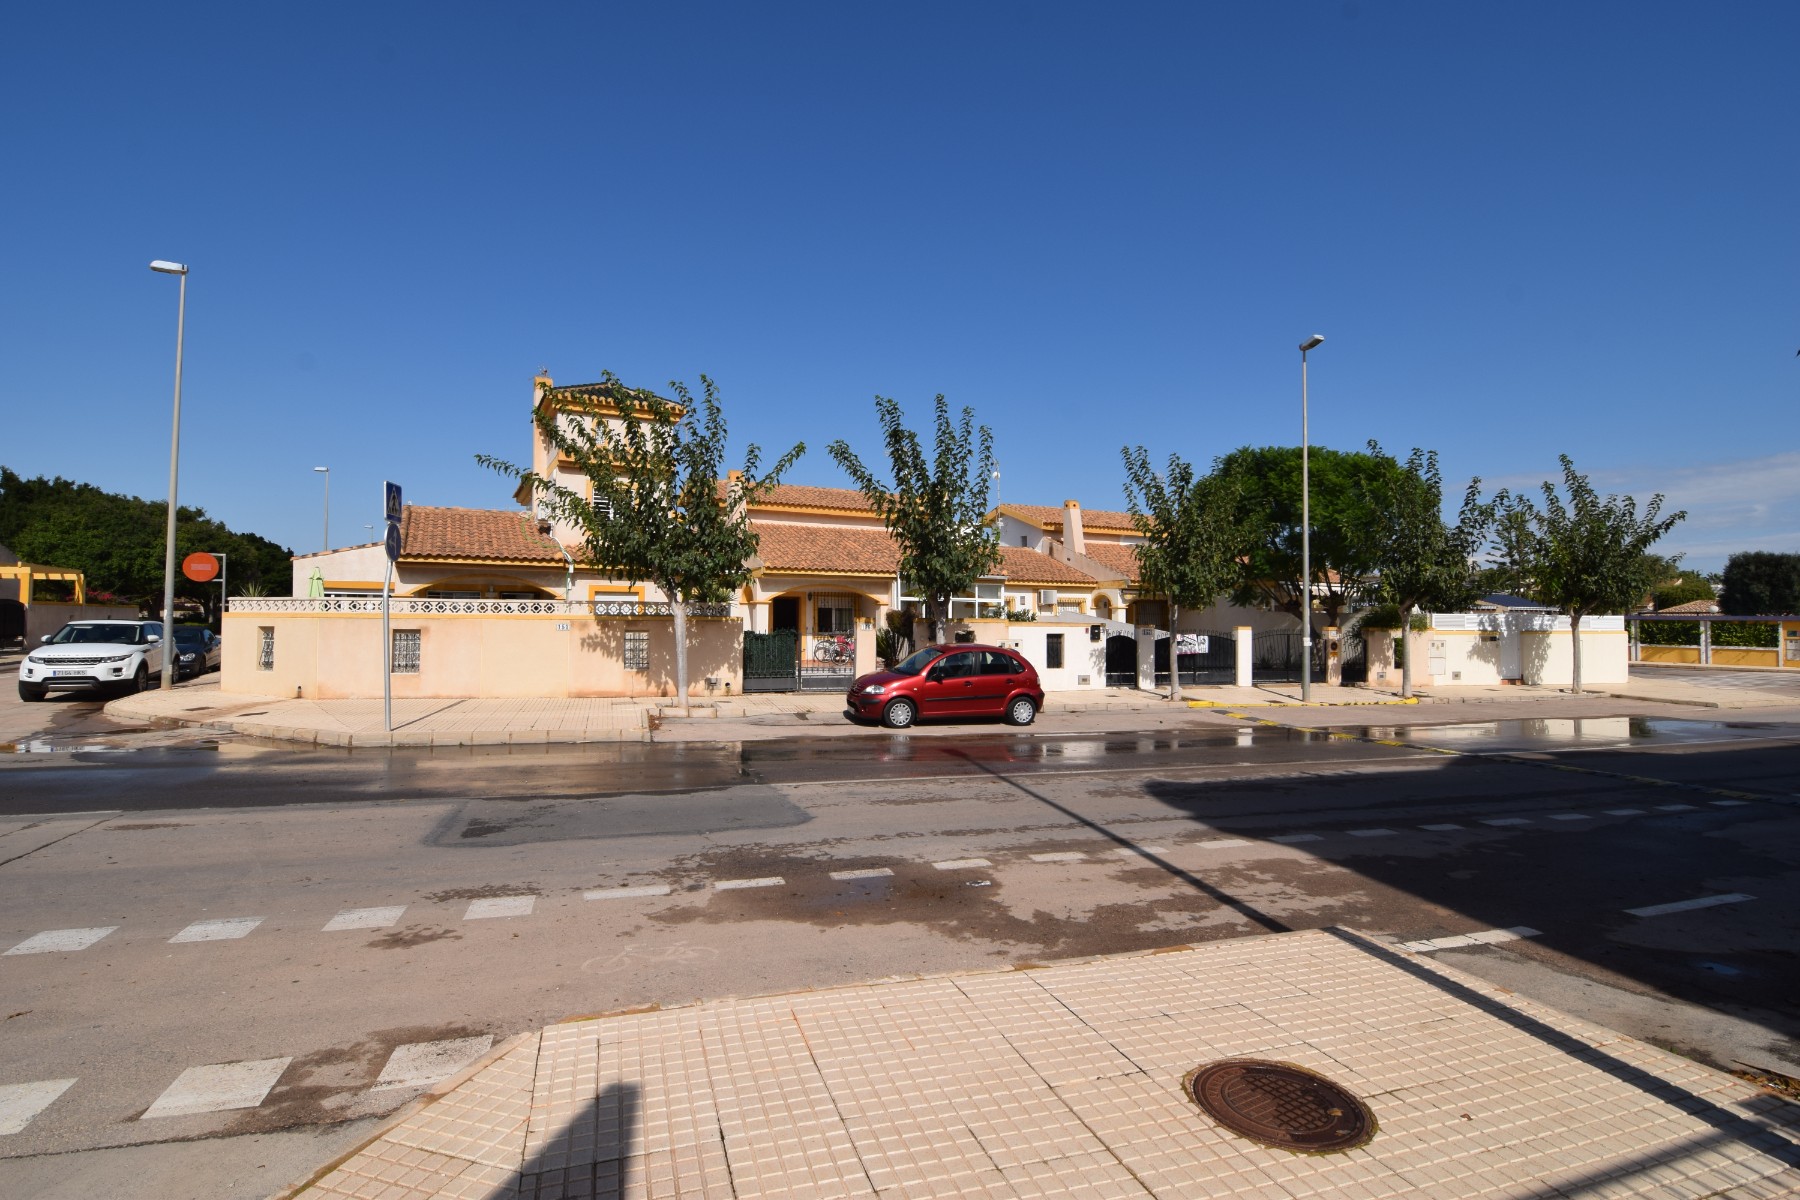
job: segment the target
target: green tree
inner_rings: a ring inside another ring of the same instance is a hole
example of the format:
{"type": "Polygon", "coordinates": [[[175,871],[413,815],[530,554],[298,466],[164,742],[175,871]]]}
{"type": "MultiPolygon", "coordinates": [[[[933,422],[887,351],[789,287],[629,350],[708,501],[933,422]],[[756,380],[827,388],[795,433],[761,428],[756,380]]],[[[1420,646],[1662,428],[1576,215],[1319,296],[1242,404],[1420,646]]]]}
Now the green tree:
{"type": "Polygon", "coordinates": [[[1180,698],[1177,622],[1181,608],[1198,609],[1212,605],[1236,580],[1243,538],[1232,478],[1213,474],[1197,478],[1193,467],[1172,454],[1163,473],[1155,472],[1144,446],[1122,448],[1127,507],[1143,540],[1135,547],[1140,589],[1164,595],[1169,602],[1170,701],[1180,698]]]}
{"type": "Polygon", "coordinates": [[[1301,585],[1302,549],[1301,451],[1299,447],[1243,447],[1220,459],[1215,472],[1229,477],[1245,519],[1246,549],[1232,596],[1233,602],[1285,612],[1310,625],[1310,609],[1324,610],[1327,625],[1338,625],[1341,612],[1363,598],[1376,566],[1376,539],[1369,534],[1375,522],[1368,497],[1388,490],[1399,467],[1390,457],[1312,447],[1309,452],[1312,582],[1309,590],[1301,585]]]}
{"type": "Polygon", "coordinates": [[[1719,598],[1722,612],[1734,615],[1783,615],[1800,613],[1800,554],[1753,551],[1734,554],[1728,558],[1723,574],[1723,590],[1719,598]]]}
{"type": "Polygon", "coordinates": [[[1716,598],[1713,588],[1699,572],[1681,571],[1674,576],[1652,586],[1651,593],[1652,602],[1657,611],[1698,600],[1712,601],[1716,598]]]}
{"type": "MultiPolygon", "coordinates": [[[[1363,497],[1372,545],[1371,560],[1378,577],[1371,595],[1397,608],[1401,639],[1402,697],[1412,696],[1411,622],[1406,619],[1416,607],[1455,612],[1465,608],[1479,596],[1473,559],[1485,545],[1494,519],[1493,505],[1481,502],[1479,477],[1469,481],[1456,524],[1444,521],[1442,480],[1436,453],[1415,448],[1403,465],[1395,462],[1395,470],[1374,473],[1374,490],[1363,497]]],[[[1369,442],[1369,454],[1392,461],[1374,441],[1369,442]]]]}
{"type": "Polygon", "coordinates": [[[683,383],[670,383],[679,403],[624,385],[607,371],[598,390],[617,409],[616,423],[604,415],[562,420],[554,405],[539,405],[534,418],[542,436],[590,482],[593,497],[492,456],[476,455],[478,463],[526,483],[538,499],[540,511],[581,531],[586,559],[632,583],[653,582],[667,596],[674,629],[677,689],[684,712],[688,711],[687,618],[692,605],[725,602],[747,579],[758,541],[748,519],[747,506],[774,485],[806,448],[799,443],[760,476],[760,447],[748,445],[742,472],[724,480],[721,470],[727,448],[727,429],[714,382],[704,375],[698,404],[683,383]]]}
{"type": "Polygon", "coordinates": [[[985,522],[993,465],[993,434],[988,426],[975,427],[973,409],[963,407],[959,421],[952,422],[945,395],[935,398],[935,446],[928,458],[916,433],[907,427],[898,402],[877,395],[875,405],[893,478],[891,487],[873,474],[843,439],[832,441],[827,451],[856,484],[899,546],[899,576],[923,598],[933,641],[941,643],[953,596],[972,587],[976,580],[996,569],[1001,560],[997,530],[985,522]]]}
{"type": "Polygon", "coordinates": [[[1550,481],[1542,484],[1543,506],[1540,510],[1529,497],[1502,492],[1496,497],[1499,558],[1512,577],[1530,588],[1530,595],[1570,616],[1573,660],[1573,691],[1582,691],[1580,625],[1585,616],[1601,612],[1625,612],[1639,603],[1650,587],[1655,566],[1645,558],[1650,547],[1687,515],[1682,510],[1662,517],[1663,495],[1654,494],[1640,518],[1634,498],[1610,494],[1602,500],[1566,454],[1560,456],[1566,501],[1550,481]]]}

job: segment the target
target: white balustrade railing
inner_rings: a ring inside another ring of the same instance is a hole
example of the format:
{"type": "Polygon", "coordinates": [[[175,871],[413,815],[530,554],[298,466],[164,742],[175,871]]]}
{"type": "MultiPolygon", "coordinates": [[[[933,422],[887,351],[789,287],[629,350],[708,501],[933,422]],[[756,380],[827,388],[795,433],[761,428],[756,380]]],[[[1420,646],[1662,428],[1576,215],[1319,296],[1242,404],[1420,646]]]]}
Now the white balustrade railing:
{"type": "MultiPolygon", "coordinates": [[[[672,616],[667,602],[601,600],[574,602],[546,599],[509,599],[505,600],[396,597],[389,600],[391,614],[398,616],[430,616],[534,615],[609,618],[652,618],[672,616]]],[[[378,614],[383,609],[380,596],[364,597],[283,598],[279,597],[232,597],[229,602],[229,612],[239,614],[298,615],[378,614]]],[[[689,605],[688,616],[695,618],[722,618],[730,616],[729,604],[689,605]]]]}

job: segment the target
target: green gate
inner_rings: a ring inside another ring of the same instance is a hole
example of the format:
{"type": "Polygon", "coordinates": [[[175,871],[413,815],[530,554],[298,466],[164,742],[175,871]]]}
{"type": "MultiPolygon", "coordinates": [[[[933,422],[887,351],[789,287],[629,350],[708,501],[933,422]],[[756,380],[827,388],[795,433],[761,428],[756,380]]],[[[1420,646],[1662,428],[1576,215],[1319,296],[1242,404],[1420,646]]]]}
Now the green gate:
{"type": "Polygon", "coordinates": [[[779,630],[765,634],[745,632],[743,643],[743,692],[796,691],[799,685],[797,645],[798,633],[793,630],[779,630]]]}

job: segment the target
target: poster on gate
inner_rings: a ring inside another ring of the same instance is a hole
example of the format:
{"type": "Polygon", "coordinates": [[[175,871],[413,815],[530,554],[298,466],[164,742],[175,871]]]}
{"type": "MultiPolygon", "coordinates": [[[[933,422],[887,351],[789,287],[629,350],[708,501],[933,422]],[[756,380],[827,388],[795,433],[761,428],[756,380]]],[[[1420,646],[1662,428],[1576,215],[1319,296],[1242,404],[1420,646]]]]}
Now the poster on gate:
{"type": "Polygon", "coordinates": [[[1205,654],[1209,652],[1209,635],[1191,634],[1177,634],[1177,654],[1205,654]]]}

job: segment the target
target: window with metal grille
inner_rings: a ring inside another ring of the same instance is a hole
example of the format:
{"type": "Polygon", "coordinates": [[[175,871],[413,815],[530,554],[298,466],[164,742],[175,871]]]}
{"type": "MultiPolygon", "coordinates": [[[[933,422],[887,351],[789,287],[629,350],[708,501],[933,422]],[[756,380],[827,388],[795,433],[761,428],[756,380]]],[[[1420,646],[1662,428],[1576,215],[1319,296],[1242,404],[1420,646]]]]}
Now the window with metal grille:
{"type": "Polygon", "coordinates": [[[624,656],[623,665],[626,670],[649,671],[649,631],[635,631],[627,630],[624,635],[624,656]]]}
{"type": "Polygon", "coordinates": [[[259,627],[259,639],[258,670],[273,670],[274,662],[275,632],[273,627],[259,627]]]}
{"type": "Polygon", "coordinates": [[[613,517],[615,512],[612,500],[606,496],[595,496],[591,502],[594,513],[605,520],[613,517]]]}
{"type": "Polygon", "coordinates": [[[1064,664],[1064,634],[1046,634],[1046,668],[1051,669],[1062,668],[1064,664]]]}
{"type": "Polygon", "coordinates": [[[394,674],[415,674],[420,673],[422,643],[422,631],[415,629],[399,629],[392,631],[392,660],[391,669],[394,674]]]}

